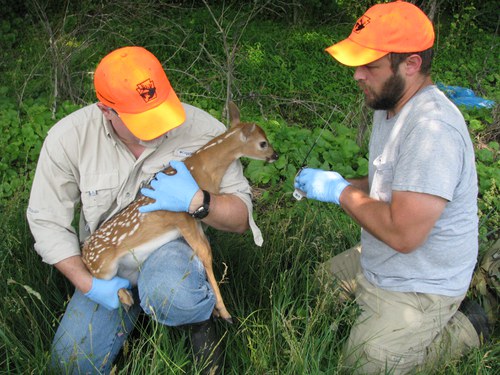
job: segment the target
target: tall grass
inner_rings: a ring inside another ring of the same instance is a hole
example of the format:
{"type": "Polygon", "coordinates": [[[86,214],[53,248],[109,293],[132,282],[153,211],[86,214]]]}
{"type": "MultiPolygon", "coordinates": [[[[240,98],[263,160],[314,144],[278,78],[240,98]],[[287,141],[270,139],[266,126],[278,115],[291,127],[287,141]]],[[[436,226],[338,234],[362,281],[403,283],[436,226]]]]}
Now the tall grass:
{"type": "MultiPolygon", "coordinates": [[[[357,313],[356,303],[341,303],[336,289],[327,294],[317,286],[314,274],[318,264],[356,243],[359,238],[359,227],[336,207],[307,201],[293,202],[290,195],[283,195],[271,201],[257,201],[257,221],[266,239],[262,247],[255,246],[251,234],[240,235],[209,231],[213,246],[216,276],[224,277],[221,289],[227,305],[235,321],[233,325],[217,321],[217,329],[224,343],[224,374],[339,374],[343,363],[342,349],[357,313]]],[[[1,208],[0,233],[4,239],[0,246],[0,262],[2,303],[0,307],[0,374],[47,374],[50,344],[58,321],[73,288],[50,267],[42,264],[32,248],[32,242],[24,216],[25,204],[24,200],[14,200],[1,208]]],[[[182,328],[166,328],[144,315],[139,320],[115,366],[115,374],[189,374],[196,373],[187,339],[187,334],[182,328]]],[[[495,342],[472,352],[461,359],[447,362],[434,370],[432,374],[498,374],[499,368],[500,349],[495,342]]]]}
{"type": "Polygon", "coordinates": [[[43,371],[46,367],[48,346],[54,333],[54,327],[57,323],[58,314],[64,307],[64,294],[66,289],[51,267],[42,264],[39,257],[32,248],[31,238],[24,214],[25,205],[16,199],[2,204],[0,222],[0,272],[2,279],[0,286],[0,294],[2,298],[2,303],[0,309],[0,368],[7,373],[21,373],[29,369],[29,372],[43,371]]]}

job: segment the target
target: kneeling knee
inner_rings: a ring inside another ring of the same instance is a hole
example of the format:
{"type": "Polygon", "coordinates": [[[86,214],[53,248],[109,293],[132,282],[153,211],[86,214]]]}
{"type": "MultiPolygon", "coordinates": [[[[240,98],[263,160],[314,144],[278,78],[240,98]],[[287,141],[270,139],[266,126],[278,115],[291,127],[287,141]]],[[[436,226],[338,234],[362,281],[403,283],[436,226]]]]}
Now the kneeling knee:
{"type": "Polygon", "coordinates": [[[415,368],[423,362],[423,353],[415,352],[411,351],[405,352],[390,349],[383,346],[375,345],[368,343],[364,343],[358,345],[347,353],[346,362],[347,366],[357,374],[401,373],[405,373],[415,368]]]}
{"type": "Polygon", "coordinates": [[[141,293],[141,306],[144,311],[160,323],[170,326],[176,326],[203,321],[209,318],[215,305],[215,298],[212,292],[208,286],[203,287],[195,290],[187,290],[180,288],[177,290],[170,290],[161,288],[143,293],[141,293]]]}

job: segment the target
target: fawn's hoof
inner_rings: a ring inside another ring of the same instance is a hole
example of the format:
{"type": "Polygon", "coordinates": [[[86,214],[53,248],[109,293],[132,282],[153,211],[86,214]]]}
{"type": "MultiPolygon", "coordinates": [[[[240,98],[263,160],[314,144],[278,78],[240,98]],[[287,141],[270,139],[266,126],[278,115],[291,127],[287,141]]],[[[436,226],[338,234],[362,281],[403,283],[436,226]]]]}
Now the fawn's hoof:
{"type": "Polygon", "coordinates": [[[119,299],[123,306],[126,311],[128,311],[134,303],[133,297],[131,291],[127,289],[123,288],[122,288],[118,290],[118,295],[119,299]]]}
{"type": "Polygon", "coordinates": [[[213,311],[212,315],[217,318],[221,318],[225,320],[227,322],[231,324],[233,324],[233,320],[231,315],[229,313],[226,308],[218,309],[216,306],[213,311]]]}

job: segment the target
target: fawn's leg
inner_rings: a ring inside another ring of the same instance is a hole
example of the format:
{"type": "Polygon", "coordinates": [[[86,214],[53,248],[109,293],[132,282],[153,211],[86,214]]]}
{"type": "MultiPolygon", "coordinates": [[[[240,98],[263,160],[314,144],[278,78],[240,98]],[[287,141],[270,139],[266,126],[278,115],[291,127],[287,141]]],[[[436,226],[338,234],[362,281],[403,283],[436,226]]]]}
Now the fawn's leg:
{"type": "Polygon", "coordinates": [[[180,229],[182,234],[187,242],[193,249],[195,253],[203,263],[207,274],[207,278],[213,290],[216,297],[216,303],[214,311],[214,316],[221,317],[232,324],[232,320],[231,316],[226,308],[221,295],[219,287],[214,275],[213,268],[213,260],[211,247],[203,231],[200,223],[195,220],[188,217],[188,219],[180,229]]]}

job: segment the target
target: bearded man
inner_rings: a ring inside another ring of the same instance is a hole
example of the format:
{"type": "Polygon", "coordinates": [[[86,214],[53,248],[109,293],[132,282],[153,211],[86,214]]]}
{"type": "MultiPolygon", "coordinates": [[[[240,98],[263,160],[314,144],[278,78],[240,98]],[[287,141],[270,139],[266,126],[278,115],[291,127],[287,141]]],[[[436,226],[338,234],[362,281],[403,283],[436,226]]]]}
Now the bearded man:
{"type": "Polygon", "coordinates": [[[361,244],[334,257],[320,267],[323,280],[354,296],[361,309],[361,313],[352,328],[345,347],[345,364],[352,373],[374,374],[381,373],[403,374],[427,366],[433,366],[438,359],[455,357],[480,344],[488,335],[487,318],[479,305],[465,298],[477,259],[478,248],[477,183],[473,146],[463,117],[460,112],[433,83],[430,76],[434,30],[431,20],[412,3],[397,1],[373,6],[358,20],[350,37],[326,49],[341,64],[355,67],[354,78],[364,93],[366,104],[375,110],[369,148],[369,175],[365,178],[345,180],[338,172],[306,168],[296,176],[295,185],[307,198],[337,204],[362,226],[361,244]]]}

